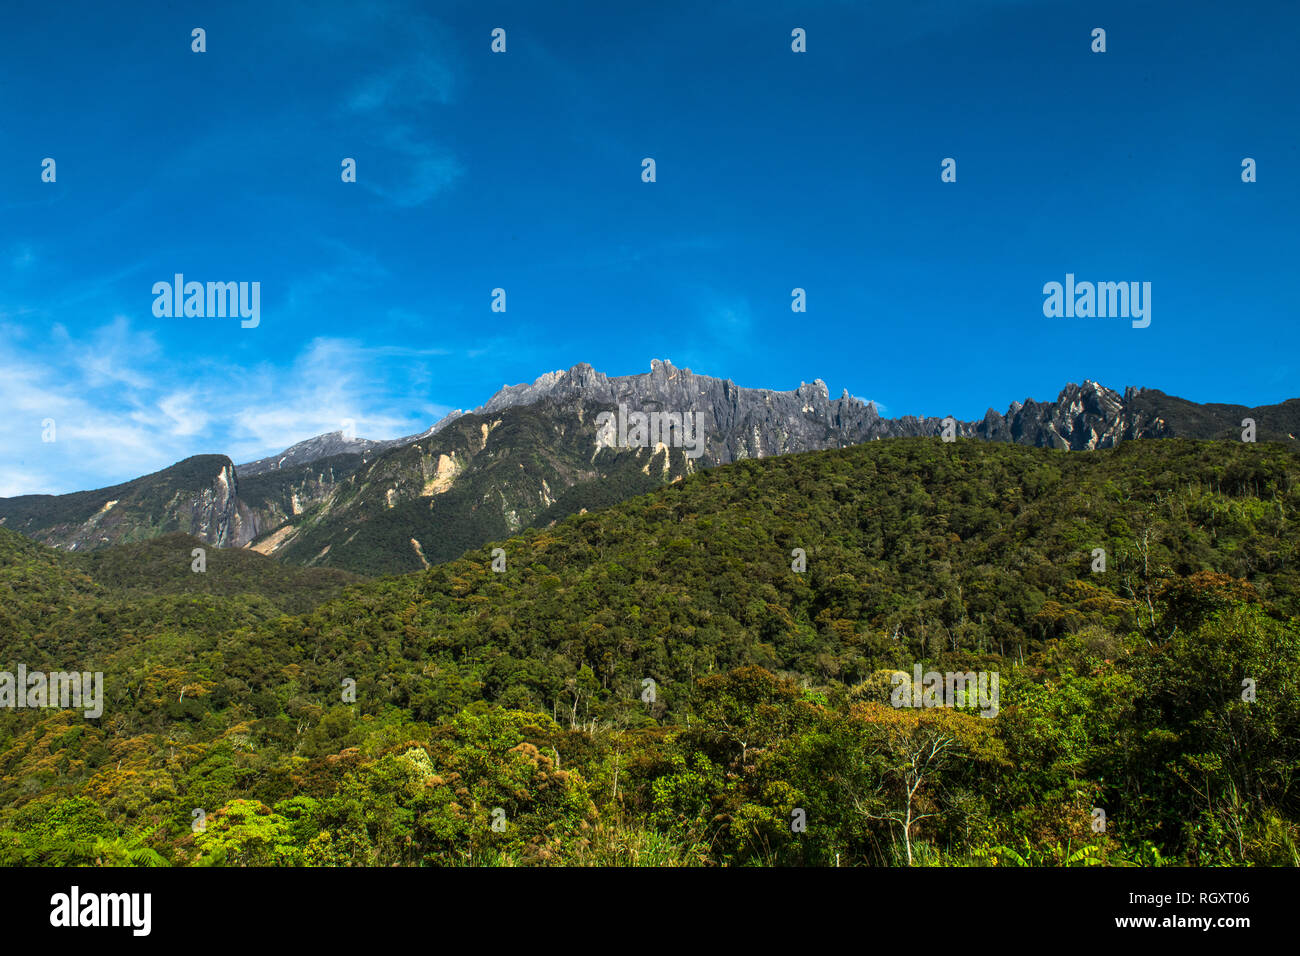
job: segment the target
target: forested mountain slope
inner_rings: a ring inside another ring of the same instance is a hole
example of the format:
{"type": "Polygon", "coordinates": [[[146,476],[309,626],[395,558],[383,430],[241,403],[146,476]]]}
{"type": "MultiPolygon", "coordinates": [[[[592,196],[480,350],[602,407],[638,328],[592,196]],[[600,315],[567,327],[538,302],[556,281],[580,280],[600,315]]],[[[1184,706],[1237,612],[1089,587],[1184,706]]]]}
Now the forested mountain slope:
{"type": "MultiPolygon", "coordinates": [[[[1078,454],[970,441],[905,439],[717,467],[632,500],[494,543],[429,571],[359,584],[299,616],[287,616],[256,589],[142,596],[109,555],[94,566],[0,532],[0,587],[6,589],[0,667],[102,670],[106,702],[99,720],[66,710],[0,710],[0,853],[6,862],[114,859],[303,863],[626,862],[804,863],[977,862],[1296,862],[1300,744],[1300,576],[1297,572],[1300,459],[1284,446],[1161,440],[1078,454]],[[924,669],[1000,673],[1001,707],[990,718],[967,706],[914,709],[891,707],[890,671],[924,669]],[[904,770],[912,748],[942,743],[943,757],[910,796],[904,770]],[[1096,806],[1112,821],[1101,834],[1089,827],[1096,806]],[[908,808],[928,814],[926,823],[901,827],[908,808]],[[203,809],[208,829],[193,831],[193,810],[203,809]]],[[[164,546],[159,590],[174,591],[168,547],[188,566],[190,540],[164,546]]]]}

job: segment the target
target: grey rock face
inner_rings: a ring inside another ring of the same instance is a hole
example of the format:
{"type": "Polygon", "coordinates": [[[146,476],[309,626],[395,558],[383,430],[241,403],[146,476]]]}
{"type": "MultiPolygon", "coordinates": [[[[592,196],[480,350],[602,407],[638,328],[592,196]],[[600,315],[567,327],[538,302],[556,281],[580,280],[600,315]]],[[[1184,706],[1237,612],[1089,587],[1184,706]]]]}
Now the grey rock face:
{"type": "Polygon", "coordinates": [[[490,413],[547,399],[561,404],[604,407],[626,405],[629,411],[701,412],[707,437],[703,463],[720,464],[740,459],[836,447],[893,434],[918,434],[932,422],[934,434],[939,430],[938,418],[909,428],[891,428],[872,405],[845,394],[832,401],[825,383],[819,379],[788,392],[739,387],[733,382],[678,369],[666,360],[653,360],[649,373],[610,378],[583,362],[569,370],[548,373],[529,385],[506,386],[475,412],[490,413]]]}
{"type": "Polygon", "coordinates": [[[1023,404],[1014,401],[1004,416],[990,409],[984,419],[967,432],[971,437],[1068,450],[1084,450],[1113,447],[1121,441],[1137,438],[1168,437],[1173,433],[1164,422],[1146,415],[1132,405],[1136,392],[1130,387],[1123,396],[1094,382],[1086,381],[1081,385],[1068,384],[1055,402],[1041,403],[1028,398],[1023,404]]]}
{"type": "MultiPolygon", "coordinates": [[[[943,430],[943,416],[882,418],[874,405],[843,393],[833,400],[821,379],[787,392],[738,387],[734,382],[677,369],[667,360],[654,360],[648,373],[610,378],[585,363],[541,376],[534,383],[504,387],[476,412],[487,413],[546,400],[570,404],[627,405],[630,411],[703,411],[708,438],[703,464],[719,464],[745,458],[840,447],[883,438],[938,436],[943,430]]],[[[1166,395],[1158,390],[1127,387],[1122,394],[1087,379],[1080,385],[1068,384],[1054,401],[1013,401],[1004,414],[990,408],[981,420],[955,423],[957,436],[1069,450],[1108,449],[1125,440],[1168,437],[1220,438],[1234,433],[1244,415],[1257,419],[1263,440],[1295,441],[1300,425],[1300,399],[1262,407],[1194,403],[1166,395]]]]}
{"type": "MultiPolygon", "coordinates": [[[[649,373],[611,378],[582,363],[567,371],[549,372],[530,385],[505,386],[477,412],[487,413],[548,399],[567,404],[627,405],[630,411],[703,411],[708,437],[704,459],[708,464],[721,464],[740,459],[840,447],[888,437],[934,436],[941,434],[944,418],[906,416],[895,419],[882,418],[873,404],[844,394],[831,400],[826,384],[819,379],[788,392],[739,387],[733,382],[674,368],[668,361],[654,360],[649,373]]],[[[1169,432],[1162,422],[1151,422],[1128,412],[1124,396],[1087,380],[1082,386],[1069,384],[1054,402],[1013,402],[1005,415],[990,409],[981,421],[956,423],[957,436],[1075,450],[1110,447],[1129,437],[1159,437],[1169,432]]]]}

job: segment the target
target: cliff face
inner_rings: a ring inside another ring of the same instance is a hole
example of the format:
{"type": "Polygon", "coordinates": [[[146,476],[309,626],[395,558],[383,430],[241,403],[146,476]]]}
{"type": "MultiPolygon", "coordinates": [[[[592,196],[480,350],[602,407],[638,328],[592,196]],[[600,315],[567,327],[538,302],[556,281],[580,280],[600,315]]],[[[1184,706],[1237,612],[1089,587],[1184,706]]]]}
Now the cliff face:
{"type": "Polygon", "coordinates": [[[393,449],[355,468],[321,499],[254,543],[254,548],[295,563],[389,572],[412,570],[456,556],[488,540],[503,538],[529,524],[544,524],[575,511],[603,506],[684,476],[690,468],[681,449],[597,449],[596,409],[581,402],[568,406],[544,399],[489,415],[465,414],[434,436],[393,449]]]}
{"type": "Polygon", "coordinates": [[[649,373],[611,378],[582,363],[565,372],[549,372],[531,385],[505,387],[476,412],[488,413],[547,400],[559,405],[626,406],[632,411],[702,412],[707,441],[699,464],[721,464],[740,459],[843,446],[895,434],[920,434],[931,425],[938,432],[939,419],[912,420],[915,424],[902,425],[880,418],[875,406],[845,394],[833,401],[824,382],[818,380],[787,392],[741,387],[730,381],[679,370],[666,361],[654,360],[649,373]]]}
{"type": "Polygon", "coordinates": [[[213,481],[189,498],[180,490],[159,517],[164,525],[174,522],[180,526],[177,530],[186,531],[219,547],[242,547],[256,537],[258,528],[256,516],[238,497],[237,480],[233,463],[228,459],[224,459],[213,481]],[[189,529],[184,527],[188,519],[189,529]]]}
{"type": "MultiPolygon", "coordinates": [[[[742,388],[729,381],[677,369],[667,362],[654,361],[648,374],[609,378],[585,364],[542,376],[533,384],[502,388],[479,412],[494,411],[547,399],[560,403],[591,402],[641,409],[702,411],[711,424],[706,454],[709,465],[740,459],[845,446],[886,437],[914,437],[941,434],[943,416],[882,418],[874,405],[844,393],[833,400],[821,379],[788,392],[742,388]]],[[[1149,393],[1128,389],[1124,395],[1087,380],[1081,385],[1069,384],[1054,402],[1014,402],[1005,414],[990,409],[982,420],[956,423],[957,436],[1075,450],[1110,447],[1124,439],[1172,436],[1173,429],[1138,400],[1149,393]]]]}

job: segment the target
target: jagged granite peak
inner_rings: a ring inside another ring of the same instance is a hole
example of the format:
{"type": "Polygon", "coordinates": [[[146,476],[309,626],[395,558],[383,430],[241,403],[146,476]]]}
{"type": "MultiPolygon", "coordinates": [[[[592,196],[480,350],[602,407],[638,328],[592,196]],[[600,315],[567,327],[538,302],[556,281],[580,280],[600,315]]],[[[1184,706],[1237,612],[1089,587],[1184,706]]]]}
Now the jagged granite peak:
{"type": "Polygon", "coordinates": [[[738,386],[734,381],[694,373],[688,368],[679,370],[668,359],[654,359],[648,373],[609,377],[585,363],[541,376],[530,385],[505,386],[475,413],[488,414],[545,400],[577,406],[625,406],[634,411],[703,412],[707,439],[704,464],[721,464],[738,459],[841,446],[856,440],[885,436],[876,407],[844,393],[832,401],[827,384],[820,378],[787,392],[738,386]]]}
{"type": "Polygon", "coordinates": [[[1085,450],[1111,447],[1126,439],[1167,437],[1172,434],[1165,423],[1134,406],[1136,394],[1130,386],[1123,395],[1094,381],[1086,380],[1080,385],[1071,382],[1061,391],[1055,402],[1040,402],[1028,397],[1024,403],[1013,402],[1005,415],[999,415],[991,409],[971,431],[959,427],[959,433],[988,440],[1003,441],[1068,450],[1085,450]]]}

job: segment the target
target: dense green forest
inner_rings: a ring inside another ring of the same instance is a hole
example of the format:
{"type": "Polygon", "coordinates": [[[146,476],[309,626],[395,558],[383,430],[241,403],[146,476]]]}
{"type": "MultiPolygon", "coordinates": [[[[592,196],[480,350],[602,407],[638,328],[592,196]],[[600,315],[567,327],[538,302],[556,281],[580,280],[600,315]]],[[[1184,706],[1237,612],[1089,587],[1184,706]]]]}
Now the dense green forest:
{"type": "Polygon", "coordinates": [[[208,551],[206,572],[191,571],[193,540],[181,534],[82,555],[53,551],[0,528],[0,670],[103,671],[104,713],[0,708],[0,865],[1087,865],[1295,865],[1300,862],[1300,457],[1280,445],[1157,440],[1073,453],[971,441],[900,439],[717,467],[616,506],[574,515],[414,574],[369,580],[327,569],[294,569],[250,552],[208,551]],[[998,674],[999,707],[990,717],[968,696],[951,706],[895,707],[917,664],[925,671],[998,674]]]}

